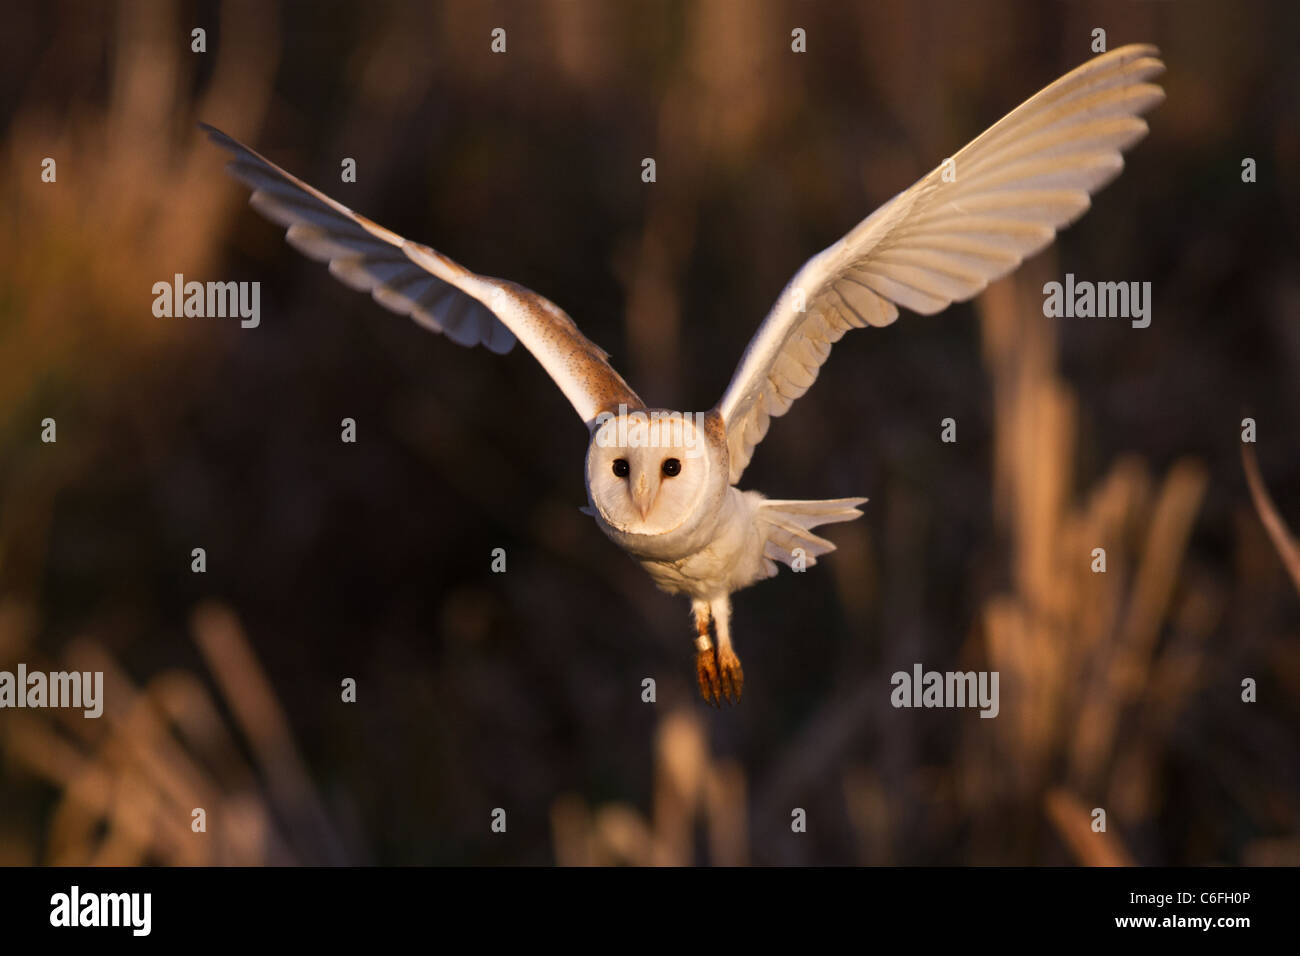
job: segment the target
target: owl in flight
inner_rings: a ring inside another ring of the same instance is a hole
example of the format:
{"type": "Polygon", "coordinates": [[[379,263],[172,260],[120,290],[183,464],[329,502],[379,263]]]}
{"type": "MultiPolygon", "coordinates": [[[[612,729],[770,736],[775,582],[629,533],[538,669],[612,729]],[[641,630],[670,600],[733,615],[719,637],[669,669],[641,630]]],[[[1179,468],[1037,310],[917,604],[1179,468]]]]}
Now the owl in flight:
{"type": "Polygon", "coordinates": [[[458,343],[505,354],[519,340],[549,374],[590,430],[584,470],[589,513],[603,533],[642,565],[661,589],[690,598],[697,636],[697,679],[707,702],[739,701],[744,675],[729,632],[730,594],[777,573],[778,561],[801,571],[835,547],[812,529],[857,518],[866,499],[776,500],[737,485],[768,425],[811,387],[835,343],[850,329],[891,324],[901,308],[928,315],[972,297],[1050,243],[1058,231],[1089,209],[1090,195],[1119,174],[1124,151],[1147,133],[1142,114],[1163,100],[1163,89],[1149,81],[1164,70],[1154,46],[1130,45],[1093,58],[1042,90],[806,263],[787,285],[749,344],[722,398],[710,411],[691,414],[649,408],[566,313],[547,299],[510,281],[480,276],[430,248],[403,238],[341,205],[214,128],[202,126],[215,142],[235,155],[228,170],[253,190],[250,205],[287,230],[287,241],[346,284],[458,343]]]}

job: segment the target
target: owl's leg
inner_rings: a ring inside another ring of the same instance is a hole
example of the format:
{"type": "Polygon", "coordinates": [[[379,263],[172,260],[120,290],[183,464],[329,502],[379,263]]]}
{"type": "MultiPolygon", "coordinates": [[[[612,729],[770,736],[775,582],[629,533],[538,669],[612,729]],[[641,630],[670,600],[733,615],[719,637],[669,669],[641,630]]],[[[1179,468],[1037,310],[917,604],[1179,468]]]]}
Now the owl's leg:
{"type": "Polygon", "coordinates": [[[711,615],[709,603],[705,601],[695,600],[692,604],[697,633],[696,645],[697,649],[697,677],[701,694],[705,701],[717,707],[721,696],[718,669],[712,641],[709,634],[711,615]]]}
{"type": "Polygon", "coordinates": [[[710,608],[714,622],[714,628],[717,640],[716,658],[722,695],[733,703],[738,703],[742,696],[744,678],[741,663],[732,646],[729,625],[731,608],[728,595],[710,602],[710,608]]]}

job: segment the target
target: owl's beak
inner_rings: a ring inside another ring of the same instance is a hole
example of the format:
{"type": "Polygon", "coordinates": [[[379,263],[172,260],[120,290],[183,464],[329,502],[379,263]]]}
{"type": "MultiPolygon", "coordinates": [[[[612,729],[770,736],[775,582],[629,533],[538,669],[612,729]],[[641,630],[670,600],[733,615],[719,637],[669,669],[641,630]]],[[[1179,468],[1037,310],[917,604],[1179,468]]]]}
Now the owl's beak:
{"type": "Polygon", "coordinates": [[[643,471],[638,475],[633,487],[632,499],[642,519],[646,520],[659,490],[659,481],[657,476],[650,477],[643,471]]]}

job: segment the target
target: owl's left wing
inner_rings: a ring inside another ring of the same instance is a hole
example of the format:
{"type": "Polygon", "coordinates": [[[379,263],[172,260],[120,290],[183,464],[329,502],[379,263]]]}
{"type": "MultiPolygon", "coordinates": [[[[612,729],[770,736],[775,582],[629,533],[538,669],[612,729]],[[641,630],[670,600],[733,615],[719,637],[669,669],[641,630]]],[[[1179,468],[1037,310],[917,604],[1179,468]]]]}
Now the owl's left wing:
{"type": "Polygon", "coordinates": [[[848,329],[890,324],[901,306],[928,315],[970,298],[1051,242],[1057,231],[1089,209],[1091,195],[1121,172],[1122,152],[1148,132],[1140,115],[1165,98],[1160,86],[1145,82],[1165,69],[1152,45],[1129,45],[1094,58],[1040,91],[910,188],[896,196],[833,245],[809,260],[789,283],[755,335],[717,408],[727,430],[731,483],[737,482],[773,418],[784,414],[813,383],[832,346],[848,329]]]}
{"type": "Polygon", "coordinates": [[[507,353],[517,340],[535,357],[591,429],[601,412],[617,412],[620,403],[634,409],[644,407],[641,400],[609,363],[607,354],[582,334],[572,319],[550,300],[513,282],[477,275],[429,247],[411,241],[346,208],[217,129],[200,123],[212,140],[236,156],[226,169],[254,190],[249,203],[269,219],[287,228],[286,241],[311,258],[329,263],[329,272],[354,289],[370,292],[375,301],[464,346],[484,345],[495,353],[507,353]]]}

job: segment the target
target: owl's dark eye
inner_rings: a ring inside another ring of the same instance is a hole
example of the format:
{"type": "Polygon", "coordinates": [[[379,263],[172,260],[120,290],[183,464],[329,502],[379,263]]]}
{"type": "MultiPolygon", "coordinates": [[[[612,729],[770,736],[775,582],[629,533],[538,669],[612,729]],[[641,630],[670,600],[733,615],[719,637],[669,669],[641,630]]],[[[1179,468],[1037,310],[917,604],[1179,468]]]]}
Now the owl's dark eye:
{"type": "Polygon", "coordinates": [[[662,468],[663,474],[668,477],[674,477],[681,473],[681,463],[679,459],[675,458],[669,458],[663,461],[662,468]]]}
{"type": "Polygon", "coordinates": [[[630,466],[627,459],[621,458],[614,460],[612,467],[614,475],[620,478],[626,478],[630,473],[630,466]]]}

